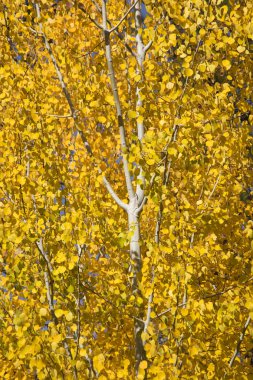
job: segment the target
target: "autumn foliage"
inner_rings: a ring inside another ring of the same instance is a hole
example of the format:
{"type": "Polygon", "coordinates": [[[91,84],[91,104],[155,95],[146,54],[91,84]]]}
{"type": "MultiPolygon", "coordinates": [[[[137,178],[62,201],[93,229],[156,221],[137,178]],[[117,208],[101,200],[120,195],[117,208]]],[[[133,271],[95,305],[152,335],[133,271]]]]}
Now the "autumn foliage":
{"type": "Polygon", "coordinates": [[[253,273],[252,264],[253,216],[252,212],[253,188],[253,77],[253,5],[251,0],[134,0],[21,1],[1,0],[0,5],[0,166],[0,379],[153,379],[250,379],[253,373],[250,351],[253,347],[253,273]]]}

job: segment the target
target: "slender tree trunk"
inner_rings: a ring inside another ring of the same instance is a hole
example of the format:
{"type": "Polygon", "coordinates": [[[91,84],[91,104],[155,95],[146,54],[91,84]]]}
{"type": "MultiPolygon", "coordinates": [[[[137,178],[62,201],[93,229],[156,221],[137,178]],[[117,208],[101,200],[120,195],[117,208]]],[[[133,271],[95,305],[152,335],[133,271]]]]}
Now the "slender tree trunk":
{"type": "Polygon", "coordinates": [[[128,216],[129,230],[132,234],[130,242],[131,271],[133,276],[132,281],[132,290],[133,294],[136,298],[136,315],[138,319],[135,319],[134,324],[135,355],[135,371],[136,377],[138,374],[139,366],[141,361],[146,360],[146,354],[143,340],[141,336],[145,326],[143,322],[144,314],[144,309],[141,303],[138,302],[138,297],[142,299],[142,295],[140,289],[140,285],[142,274],[142,262],[140,244],[140,222],[139,220],[140,212],[138,209],[138,198],[136,195],[129,203],[128,216]]]}
{"type": "MultiPolygon", "coordinates": [[[[120,101],[114,69],[112,55],[111,51],[110,36],[126,18],[133,8],[135,12],[136,38],[137,48],[135,55],[137,62],[137,73],[143,72],[143,64],[147,50],[151,46],[151,42],[145,46],[138,29],[142,27],[141,16],[141,4],[139,0],[134,1],[131,6],[116,26],[109,29],[107,27],[108,20],[107,19],[106,0],[102,0],[102,4],[101,11],[103,20],[102,25],[96,24],[103,32],[105,44],[105,50],[109,76],[117,115],[119,132],[120,134],[121,148],[123,155],[123,161],[124,173],[129,200],[128,204],[123,203],[115,193],[106,179],[104,179],[104,183],[112,197],[117,203],[121,207],[128,213],[128,226],[131,234],[130,245],[130,254],[131,264],[130,266],[132,278],[132,292],[135,297],[134,339],[135,345],[135,375],[138,376],[140,362],[146,359],[146,353],[144,347],[144,342],[142,338],[142,332],[144,332],[145,324],[144,319],[145,309],[143,305],[142,294],[140,288],[142,273],[142,264],[140,244],[140,222],[139,218],[145,202],[144,185],[145,180],[144,177],[142,167],[139,167],[140,173],[137,179],[141,182],[137,186],[136,191],[134,190],[129,168],[127,154],[128,148],[125,133],[125,129],[121,105],[120,101]]],[[[142,105],[140,85],[138,85],[136,91],[136,108],[137,112],[142,105]]],[[[137,132],[140,143],[144,136],[144,126],[143,122],[137,122],[137,132]]],[[[146,380],[146,372],[144,378],[146,380]]]]}

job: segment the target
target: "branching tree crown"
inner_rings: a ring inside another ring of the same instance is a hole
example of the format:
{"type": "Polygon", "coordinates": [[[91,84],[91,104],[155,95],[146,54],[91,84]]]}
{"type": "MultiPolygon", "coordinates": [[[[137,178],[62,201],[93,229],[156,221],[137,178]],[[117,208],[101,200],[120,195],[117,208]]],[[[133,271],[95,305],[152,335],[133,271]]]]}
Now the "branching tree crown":
{"type": "Polygon", "coordinates": [[[253,85],[253,8],[251,0],[148,0],[122,1],[110,0],[56,1],[2,0],[0,7],[0,81],[1,85],[0,102],[0,244],[0,377],[4,379],[184,379],[248,379],[252,370],[251,364],[253,303],[252,298],[252,179],[253,137],[252,127],[253,85]]]}

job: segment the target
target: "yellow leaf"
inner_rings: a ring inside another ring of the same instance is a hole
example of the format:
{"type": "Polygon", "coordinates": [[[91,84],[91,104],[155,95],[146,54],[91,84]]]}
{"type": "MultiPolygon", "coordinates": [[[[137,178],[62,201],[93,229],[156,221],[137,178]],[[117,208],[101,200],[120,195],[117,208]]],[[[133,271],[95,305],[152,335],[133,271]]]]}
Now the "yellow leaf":
{"type": "Polygon", "coordinates": [[[245,305],[246,308],[250,310],[253,310],[253,301],[251,300],[249,301],[247,301],[245,305]]]}
{"type": "Polygon", "coordinates": [[[60,309],[56,309],[58,310],[55,310],[55,314],[57,318],[60,318],[63,314],[64,316],[65,311],[64,313],[64,310],[60,309]]]}
{"type": "Polygon", "coordinates": [[[60,265],[56,271],[57,271],[57,274],[62,274],[66,271],[66,267],[61,265],[61,267],[60,265]]]}
{"type": "Polygon", "coordinates": [[[141,361],[139,367],[142,369],[146,369],[148,365],[147,361],[145,360],[143,361],[141,361]]]}
{"type": "Polygon", "coordinates": [[[79,353],[81,357],[82,357],[86,356],[87,352],[86,350],[82,348],[83,349],[80,349],[79,353]]]}
{"type": "Polygon", "coordinates": [[[73,293],[74,292],[74,288],[73,285],[69,285],[69,287],[67,289],[68,293],[73,293]]]}
{"type": "Polygon", "coordinates": [[[31,116],[34,122],[37,123],[39,119],[39,118],[38,114],[37,114],[33,112],[31,112],[31,116]]]}
{"type": "Polygon", "coordinates": [[[41,308],[39,312],[39,315],[42,316],[46,316],[48,312],[46,308],[41,308]]]}
{"type": "Polygon", "coordinates": [[[176,156],[177,154],[177,150],[173,147],[169,147],[168,150],[168,154],[171,155],[176,156]]]}
{"type": "Polygon", "coordinates": [[[55,260],[57,263],[61,263],[65,261],[66,260],[66,256],[64,252],[60,252],[58,253],[57,254],[55,260]]]}
{"type": "Polygon", "coordinates": [[[106,102],[107,102],[111,105],[114,105],[114,99],[112,95],[107,95],[105,98],[106,102]]]}
{"type": "Polygon", "coordinates": [[[193,266],[192,265],[188,265],[187,268],[187,272],[191,274],[194,272],[193,266]]]}
{"type": "Polygon", "coordinates": [[[19,176],[17,177],[17,181],[20,185],[24,185],[26,181],[26,178],[22,176],[19,176]]]}
{"type": "Polygon", "coordinates": [[[120,379],[125,379],[127,374],[127,373],[124,369],[120,369],[117,373],[117,378],[120,379]]]}
{"type": "Polygon", "coordinates": [[[207,368],[208,371],[210,371],[214,372],[215,368],[214,364],[212,363],[210,363],[207,368]]]}
{"type": "Polygon", "coordinates": [[[189,310],[187,309],[182,309],[181,312],[182,317],[183,316],[187,316],[189,314],[189,310]]]}
{"type": "Polygon", "coordinates": [[[223,59],[222,64],[227,70],[230,69],[231,65],[230,61],[228,60],[224,60],[223,59]]]}
{"type": "Polygon", "coordinates": [[[174,83],[173,82],[169,82],[166,84],[166,88],[170,90],[171,89],[174,87],[174,83]]]}
{"type": "Polygon", "coordinates": [[[147,159],[146,161],[148,165],[154,165],[155,164],[155,160],[153,158],[151,159],[147,159]]]}
{"type": "Polygon", "coordinates": [[[138,116],[137,120],[137,124],[138,122],[139,124],[143,123],[144,118],[142,117],[144,116],[138,116]]]}
{"type": "Polygon", "coordinates": [[[41,360],[36,360],[36,368],[39,372],[40,371],[47,365],[41,360]]]}
{"type": "Polygon", "coordinates": [[[230,36],[230,37],[227,38],[226,41],[229,45],[231,45],[235,42],[234,38],[230,36]]]}
{"type": "Polygon", "coordinates": [[[129,119],[132,119],[137,117],[137,115],[136,111],[130,110],[129,109],[128,114],[129,119]]]}
{"type": "Polygon", "coordinates": [[[201,28],[199,32],[199,34],[201,38],[206,35],[206,30],[202,28],[201,28]]]}
{"type": "Polygon", "coordinates": [[[92,101],[90,103],[90,107],[94,108],[98,106],[99,104],[97,100],[92,101]]]}
{"type": "Polygon", "coordinates": [[[208,311],[212,311],[213,309],[213,303],[211,302],[207,302],[206,304],[206,308],[208,311]]]}
{"type": "Polygon", "coordinates": [[[67,222],[66,222],[62,225],[62,229],[65,230],[72,230],[73,227],[71,223],[67,222]]]}
{"type": "Polygon", "coordinates": [[[199,65],[198,68],[200,72],[205,72],[206,70],[206,65],[207,64],[203,63],[199,65]]]}
{"type": "Polygon", "coordinates": [[[175,37],[177,37],[176,33],[171,33],[169,36],[170,41],[175,47],[176,43],[177,38],[175,37]]]}
{"type": "Polygon", "coordinates": [[[121,70],[125,70],[127,66],[125,62],[119,65],[119,66],[121,70]]]}
{"type": "Polygon", "coordinates": [[[141,80],[141,75],[139,74],[135,76],[134,79],[137,83],[138,82],[141,80]]]}
{"type": "Polygon", "coordinates": [[[212,147],[213,145],[213,141],[212,140],[208,140],[206,143],[207,148],[208,147],[212,147]]]}
{"type": "Polygon", "coordinates": [[[173,249],[170,247],[162,246],[161,249],[162,251],[169,254],[173,252],[173,249]]]}
{"type": "Polygon", "coordinates": [[[72,312],[68,312],[65,317],[67,321],[71,321],[73,319],[73,315],[72,312]]]}
{"type": "Polygon", "coordinates": [[[194,345],[189,348],[189,352],[190,356],[196,356],[199,352],[199,347],[195,345],[194,345]]]}
{"type": "Polygon", "coordinates": [[[136,304],[137,302],[138,307],[139,306],[143,303],[143,299],[142,298],[138,296],[137,299],[136,304]]]}
{"type": "Polygon", "coordinates": [[[159,380],[165,380],[166,378],[166,376],[164,372],[159,372],[157,375],[156,379],[159,380]]]}
{"type": "Polygon", "coordinates": [[[75,265],[78,260],[78,258],[74,256],[72,256],[68,266],[70,271],[71,270],[75,267],[75,265]]]}
{"type": "Polygon", "coordinates": [[[193,75],[194,73],[192,69],[188,68],[185,70],[185,75],[189,77],[193,75]]]}
{"type": "Polygon", "coordinates": [[[106,122],[106,118],[104,116],[100,116],[99,118],[98,116],[98,121],[101,123],[105,123],[106,122]]]}
{"type": "Polygon", "coordinates": [[[93,365],[95,370],[99,373],[103,370],[104,366],[105,359],[103,354],[99,354],[99,355],[94,356],[93,361],[93,365]]]}
{"type": "Polygon", "coordinates": [[[76,364],[76,368],[79,370],[81,370],[84,366],[84,362],[79,360],[77,360],[76,364]]]}
{"type": "Polygon", "coordinates": [[[244,52],[246,48],[243,46],[238,46],[237,49],[238,52],[240,53],[244,52]]]}
{"type": "Polygon", "coordinates": [[[62,335],[60,334],[55,334],[54,336],[53,334],[53,339],[55,343],[58,343],[62,341],[63,339],[62,335]]]}

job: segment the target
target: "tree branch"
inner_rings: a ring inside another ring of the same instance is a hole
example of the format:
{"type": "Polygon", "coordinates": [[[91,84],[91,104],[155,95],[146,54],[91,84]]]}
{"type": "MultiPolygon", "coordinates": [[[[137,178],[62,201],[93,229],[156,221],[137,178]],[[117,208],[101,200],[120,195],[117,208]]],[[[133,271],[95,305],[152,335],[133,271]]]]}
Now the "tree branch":
{"type": "MultiPolygon", "coordinates": [[[[89,155],[93,155],[92,150],[84,133],[78,126],[78,116],[71,98],[71,96],[65,83],[59,66],[57,62],[52,49],[43,30],[42,24],[40,21],[39,24],[40,32],[43,38],[46,49],[47,49],[50,56],[56,72],[59,81],[63,92],[68,103],[71,113],[73,119],[77,130],[81,136],[82,140],[89,155]]],[[[40,12],[40,8],[38,3],[35,3],[36,12],[37,14],[37,18],[40,19],[41,17],[40,12]]]]}
{"type": "Polygon", "coordinates": [[[152,278],[151,283],[152,287],[152,291],[149,297],[148,302],[148,306],[146,319],[144,323],[144,332],[146,332],[151,320],[151,316],[152,306],[154,290],[154,282],[155,278],[154,267],[152,267],[152,278]]]}
{"type": "Polygon", "coordinates": [[[234,353],[229,363],[229,367],[231,368],[232,367],[235,360],[240,351],[240,347],[242,343],[247,329],[251,321],[251,317],[249,316],[244,326],[243,327],[242,331],[240,335],[240,337],[237,343],[237,345],[235,349],[234,353]]]}
{"type": "Polygon", "coordinates": [[[81,295],[80,288],[80,261],[82,256],[83,250],[83,246],[82,246],[79,244],[77,244],[78,255],[77,268],[77,298],[76,302],[77,314],[77,333],[76,346],[76,350],[74,360],[75,358],[75,361],[78,356],[79,350],[79,346],[81,330],[81,320],[80,301],[80,293],[81,295]]]}
{"type": "MultiPolygon", "coordinates": [[[[136,45],[136,55],[137,65],[136,74],[138,75],[140,74],[141,79],[137,85],[136,92],[136,98],[137,96],[136,105],[136,110],[139,115],[139,109],[143,108],[143,101],[141,93],[141,87],[142,89],[144,78],[145,80],[144,73],[145,47],[143,41],[142,36],[139,32],[142,26],[141,7],[141,1],[137,1],[135,7],[135,29],[136,37],[135,35],[136,45]]],[[[144,196],[145,179],[142,166],[138,165],[140,171],[137,180],[137,184],[136,195],[137,193],[139,203],[142,203],[144,196]]],[[[145,132],[145,128],[143,120],[137,120],[137,132],[139,141],[141,146],[145,132]]]]}
{"type": "Polygon", "coordinates": [[[126,18],[133,8],[135,7],[139,0],[136,0],[132,5],[121,19],[116,26],[112,27],[109,31],[109,33],[111,33],[115,30],[118,29],[118,28],[121,24],[126,18]]]}
{"type": "Polygon", "coordinates": [[[120,100],[118,92],[117,82],[116,81],[112,58],[110,40],[110,32],[106,29],[107,25],[107,19],[106,2],[107,1],[103,0],[102,5],[103,30],[103,32],[105,43],[106,57],[108,69],[108,74],[110,78],[111,86],[113,94],[115,107],[117,112],[118,125],[120,134],[120,138],[121,146],[123,154],[123,164],[126,184],[128,192],[129,199],[133,199],[135,195],[134,194],[132,182],[128,165],[128,161],[126,156],[127,146],[125,134],[125,129],[122,112],[120,100]]]}
{"type": "Polygon", "coordinates": [[[109,193],[117,204],[118,204],[118,206],[122,208],[126,211],[128,210],[128,205],[122,201],[114,191],[110,184],[106,178],[107,177],[103,177],[103,182],[109,193]]]}
{"type": "Polygon", "coordinates": [[[36,242],[37,248],[38,246],[39,251],[46,262],[47,266],[49,270],[50,274],[52,274],[53,270],[52,266],[47,254],[44,250],[43,245],[42,237],[36,242]]]}
{"type": "Polygon", "coordinates": [[[92,0],[92,3],[96,6],[97,10],[101,13],[101,8],[95,0],[92,0]]]}
{"type": "MultiPolygon", "coordinates": [[[[72,115],[71,114],[65,115],[50,114],[45,114],[46,117],[50,117],[61,118],[72,118],[72,115]]],[[[39,112],[35,112],[35,114],[40,114],[39,112]]]]}
{"type": "MultiPolygon", "coordinates": [[[[91,22],[92,21],[99,29],[103,30],[103,26],[100,24],[94,19],[90,16],[84,7],[84,5],[80,3],[79,2],[78,7],[85,15],[87,15],[91,22]]],[[[92,1],[95,5],[98,11],[101,12],[101,8],[98,5],[98,4],[92,1]]]]}
{"type": "MultiPolygon", "coordinates": [[[[169,308],[162,312],[158,314],[153,318],[151,319],[153,320],[160,317],[169,312],[172,310],[172,307],[169,308]]],[[[182,303],[180,304],[179,304],[175,307],[182,307],[186,305],[186,303],[182,303]]]]}
{"type": "MultiPolygon", "coordinates": [[[[124,41],[124,38],[122,34],[118,30],[114,28],[114,30],[118,38],[122,41],[126,48],[130,53],[132,56],[136,57],[136,55],[133,51],[129,44],[128,43],[124,41]]],[[[78,7],[83,13],[87,14],[86,10],[85,10],[83,5],[79,3],[78,6],[78,7]]],[[[92,1],[95,5],[98,11],[102,14],[102,10],[98,5],[96,2],[92,1]]],[[[112,23],[107,18],[107,22],[111,28],[112,30],[112,23]]],[[[95,21],[88,15],[89,19],[93,22],[95,21]]],[[[99,23],[99,26],[97,25],[101,30],[100,25],[99,23]]]]}
{"type": "Polygon", "coordinates": [[[150,41],[145,45],[144,49],[145,53],[147,52],[152,45],[153,43],[152,39],[151,41],[150,41]]]}
{"type": "MultiPolygon", "coordinates": [[[[136,211],[137,215],[138,214],[142,211],[144,206],[147,202],[148,198],[145,196],[144,196],[139,206],[136,211]]],[[[138,202],[140,201],[138,198],[138,202]]]]}

